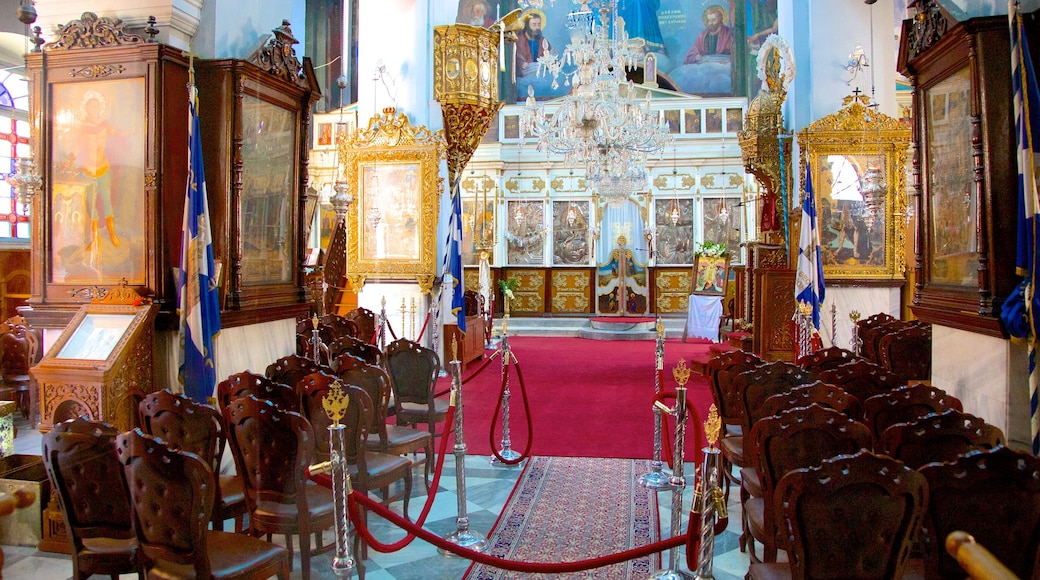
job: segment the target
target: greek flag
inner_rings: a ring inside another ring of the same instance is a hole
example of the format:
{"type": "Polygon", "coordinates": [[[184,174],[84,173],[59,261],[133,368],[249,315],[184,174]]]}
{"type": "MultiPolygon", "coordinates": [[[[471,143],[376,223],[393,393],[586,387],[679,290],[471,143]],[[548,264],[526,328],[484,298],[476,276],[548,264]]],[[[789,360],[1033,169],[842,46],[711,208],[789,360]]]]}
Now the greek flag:
{"type": "Polygon", "coordinates": [[[1009,18],[1011,41],[1011,57],[1014,97],[1015,125],[1017,140],[1017,158],[1019,173],[1019,215],[1017,257],[1016,264],[1018,273],[1025,277],[1025,310],[1028,321],[1029,367],[1029,386],[1031,419],[1032,452],[1040,455],[1040,411],[1038,407],[1038,387],[1040,371],[1036,370],[1036,355],[1038,340],[1036,315],[1040,310],[1040,300],[1036,294],[1036,278],[1039,269],[1037,247],[1040,206],[1037,184],[1040,174],[1040,144],[1036,140],[1040,135],[1040,93],[1027,42],[1023,20],[1019,12],[1018,1],[1009,0],[1009,18]]]}
{"type": "Polygon", "coordinates": [[[446,258],[449,262],[448,268],[453,279],[452,314],[457,318],[457,326],[460,332],[466,333],[464,299],[464,286],[462,274],[462,249],[463,245],[462,232],[462,221],[461,192],[457,185],[452,192],[452,211],[449,222],[449,237],[446,249],[446,258]]]}
{"type": "Polygon", "coordinates": [[[806,170],[805,193],[802,209],[799,250],[795,286],[795,299],[797,303],[809,303],[812,308],[812,323],[816,330],[820,330],[820,313],[825,294],[825,287],[822,266],[820,236],[817,220],[815,197],[812,184],[811,171],[807,162],[806,170]]]}
{"type": "Polygon", "coordinates": [[[194,400],[205,403],[213,393],[216,382],[213,345],[213,340],[220,330],[220,311],[204,174],[199,120],[197,113],[197,91],[192,84],[189,108],[189,151],[188,180],[182,229],[182,240],[178,290],[181,339],[184,349],[184,361],[180,369],[179,377],[186,395],[194,400]]]}

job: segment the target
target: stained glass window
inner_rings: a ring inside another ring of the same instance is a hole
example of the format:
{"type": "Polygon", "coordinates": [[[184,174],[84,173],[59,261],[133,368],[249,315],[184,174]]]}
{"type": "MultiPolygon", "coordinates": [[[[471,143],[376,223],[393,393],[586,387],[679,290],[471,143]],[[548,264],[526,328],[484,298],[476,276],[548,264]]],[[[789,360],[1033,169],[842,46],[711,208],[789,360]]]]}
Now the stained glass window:
{"type": "Polygon", "coordinates": [[[8,181],[15,173],[17,158],[30,156],[28,111],[28,85],[24,77],[12,71],[0,71],[0,241],[9,241],[16,240],[28,242],[30,235],[30,210],[17,203],[15,191],[8,181]]]}

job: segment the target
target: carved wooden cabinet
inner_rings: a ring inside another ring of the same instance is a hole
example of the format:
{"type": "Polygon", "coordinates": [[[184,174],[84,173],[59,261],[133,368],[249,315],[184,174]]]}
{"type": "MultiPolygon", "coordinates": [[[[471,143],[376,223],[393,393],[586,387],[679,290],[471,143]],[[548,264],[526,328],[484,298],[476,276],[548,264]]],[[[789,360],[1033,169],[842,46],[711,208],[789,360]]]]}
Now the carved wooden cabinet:
{"type": "Polygon", "coordinates": [[[933,1],[919,3],[920,16],[904,22],[899,61],[900,71],[909,77],[914,88],[913,106],[914,182],[918,195],[915,273],[916,279],[912,310],[917,317],[927,322],[998,337],[1004,336],[998,318],[1001,305],[1019,281],[1015,268],[1018,195],[1009,40],[1007,16],[996,16],[955,22],[933,1]]]}
{"type": "Polygon", "coordinates": [[[201,134],[215,256],[222,264],[223,303],[222,326],[233,326],[306,314],[310,310],[304,292],[303,269],[305,243],[302,222],[306,200],[308,140],[311,107],[320,94],[307,58],[300,64],[292,50],[293,39],[287,23],[283,23],[270,42],[248,60],[207,60],[196,63],[196,82],[199,89],[201,134]]]}
{"type": "Polygon", "coordinates": [[[179,262],[180,233],[187,174],[187,62],[179,50],[124,31],[122,22],[88,13],[64,26],[55,40],[27,56],[27,70],[32,99],[30,117],[34,139],[34,159],[44,182],[32,208],[32,245],[34,253],[30,307],[20,310],[35,327],[64,328],[82,305],[90,301],[94,286],[124,284],[158,304],[160,325],[176,328],[176,288],[172,270],[179,262]]]}

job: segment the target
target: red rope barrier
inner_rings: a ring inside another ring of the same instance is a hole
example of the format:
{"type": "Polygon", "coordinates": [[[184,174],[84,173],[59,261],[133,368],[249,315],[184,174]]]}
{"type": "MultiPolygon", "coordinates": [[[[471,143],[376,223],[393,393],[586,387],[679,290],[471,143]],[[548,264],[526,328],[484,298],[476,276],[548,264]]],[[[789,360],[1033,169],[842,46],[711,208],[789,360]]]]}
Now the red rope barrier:
{"type": "Polygon", "coordinates": [[[419,334],[414,340],[414,342],[421,342],[422,337],[426,329],[431,316],[428,310],[419,334]]]}
{"type": "MultiPolygon", "coordinates": [[[[420,527],[424,525],[435,499],[438,490],[447,448],[448,433],[454,433],[453,424],[453,419],[456,407],[453,405],[448,408],[445,418],[446,426],[445,430],[441,435],[439,454],[434,472],[434,476],[427,499],[419,516],[416,520],[416,525],[420,527]]],[[[414,534],[409,533],[403,538],[392,544],[385,544],[392,548],[386,551],[396,551],[402,549],[411,543],[416,538],[414,534]]],[[[312,481],[326,487],[332,488],[332,477],[326,473],[309,475],[312,481]]],[[[360,529],[362,527],[355,522],[356,527],[360,529]]]]}
{"type": "Polygon", "coordinates": [[[398,338],[392,327],[391,323],[390,323],[389,319],[385,319],[385,321],[387,329],[394,340],[398,340],[398,338]]]}
{"type": "Polygon", "coordinates": [[[494,435],[496,422],[503,404],[508,378],[508,371],[510,367],[509,360],[505,360],[503,369],[500,395],[493,414],[489,431],[489,438],[490,448],[495,458],[506,465],[517,465],[529,456],[533,441],[533,425],[526,390],[518,360],[510,353],[512,364],[516,369],[522,399],[525,411],[528,439],[524,450],[516,460],[508,460],[502,457],[495,448],[494,435]]]}
{"type": "Polygon", "coordinates": [[[349,497],[350,517],[365,540],[375,551],[388,552],[390,545],[384,544],[373,538],[367,528],[358,524],[360,520],[357,503],[361,503],[383,518],[441,549],[471,560],[475,562],[506,570],[530,573],[560,573],[573,572],[610,565],[645,556],[682,545],[687,541],[687,536],[677,536],[647,545],[600,557],[568,562],[542,563],[522,562],[489,555],[460,546],[423,529],[370,498],[353,491],[349,497]]]}

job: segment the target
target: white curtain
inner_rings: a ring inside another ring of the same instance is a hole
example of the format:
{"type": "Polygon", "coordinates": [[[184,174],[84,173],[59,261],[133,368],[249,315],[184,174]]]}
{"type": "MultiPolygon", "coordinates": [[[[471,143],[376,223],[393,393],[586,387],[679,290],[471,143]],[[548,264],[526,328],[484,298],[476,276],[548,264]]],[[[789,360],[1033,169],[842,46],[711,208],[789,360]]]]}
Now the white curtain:
{"type": "Polygon", "coordinates": [[[636,262],[646,264],[648,260],[648,250],[644,224],[637,205],[631,199],[618,206],[607,205],[600,222],[600,234],[596,249],[596,264],[602,264],[608,261],[612,250],[618,247],[617,240],[620,235],[624,235],[626,239],[626,247],[633,251],[636,262]]]}

